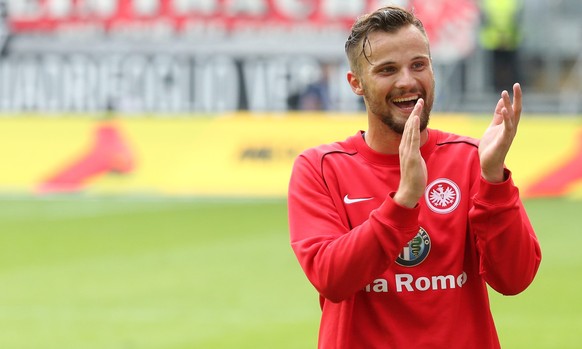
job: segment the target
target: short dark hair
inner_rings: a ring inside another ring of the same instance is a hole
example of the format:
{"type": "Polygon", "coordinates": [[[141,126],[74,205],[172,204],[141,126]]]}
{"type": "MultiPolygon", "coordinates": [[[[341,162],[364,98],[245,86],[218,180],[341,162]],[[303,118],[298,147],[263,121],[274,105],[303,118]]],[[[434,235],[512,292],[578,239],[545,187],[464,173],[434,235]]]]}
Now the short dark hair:
{"type": "Polygon", "coordinates": [[[372,32],[381,31],[389,33],[395,33],[400,29],[412,25],[419,29],[426,38],[426,31],[421,21],[411,12],[399,7],[393,6],[385,6],[371,13],[363,15],[356,19],[352,27],[350,35],[345,44],[345,51],[348,58],[351,69],[353,70],[357,69],[357,62],[360,55],[362,55],[369,61],[365,48],[369,41],[368,37],[372,32]]]}

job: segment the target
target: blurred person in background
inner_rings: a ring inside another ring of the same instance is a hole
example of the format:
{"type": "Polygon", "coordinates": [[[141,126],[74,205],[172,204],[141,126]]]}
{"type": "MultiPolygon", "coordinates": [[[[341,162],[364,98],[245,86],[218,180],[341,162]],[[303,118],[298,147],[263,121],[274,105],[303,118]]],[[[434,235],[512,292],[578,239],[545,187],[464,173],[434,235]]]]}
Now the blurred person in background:
{"type": "Polygon", "coordinates": [[[481,17],[480,40],[481,45],[486,51],[490,53],[490,60],[493,73],[493,86],[496,91],[507,89],[516,81],[521,81],[519,58],[519,47],[522,41],[521,24],[523,8],[523,2],[520,0],[480,0],[481,17]]]}
{"type": "Polygon", "coordinates": [[[8,51],[8,44],[11,37],[11,33],[10,28],[8,21],[8,11],[7,6],[5,1],[0,0],[0,56],[6,55],[8,51]]]}
{"type": "Polygon", "coordinates": [[[354,93],[363,97],[368,115],[368,128],[342,141],[309,149],[300,154],[295,161],[289,185],[288,202],[291,245],[305,274],[319,293],[322,312],[319,334],[319,348],[464,348],[501,348],[489,305],[487,285],[504,295],[515,295],[526,289],[535,278],[541,259],[541,250],[509,170],[503,164],[516,134],[522,108],[522,93],[519,83],[513,86],[513,98],[504,90],[493,112],[492,121],[480,141],[427,127],[435,93],[435,83],[429,44],[423,25],[412,13],[397,7],[385,7],[357,19],[345,47],[350,66],[347,79],[354,93]]]}
{"type": "Polygon", "coordinates": [[[329,84],[330,70],[332,69],[329,64],[323,63],[321,66],[321,74],[317,80],[307,85],[305,89],[301,93],[299,97],[299,109],[309,111],[325,111],[331,109],[331,103],[329,89],[329,84]]]}

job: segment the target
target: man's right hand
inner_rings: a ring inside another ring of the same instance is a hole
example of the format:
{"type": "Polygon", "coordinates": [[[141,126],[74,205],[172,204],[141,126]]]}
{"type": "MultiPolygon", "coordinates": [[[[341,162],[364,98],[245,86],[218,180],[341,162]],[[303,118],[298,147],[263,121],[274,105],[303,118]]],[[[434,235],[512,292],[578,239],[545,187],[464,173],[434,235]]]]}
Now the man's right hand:
{"type": "Polygon", "coordinates": [[[416,206],[423,195],[427,184],[427,171],[426,164],[421,155],[420,148],[420,118],[424,105],[424,100],[419,98],[410,116],[406,122],[399,148],[400,168],[401,175],[399,187],[393,199],[398,203],[403,206],[412,208],[416,206]]]}

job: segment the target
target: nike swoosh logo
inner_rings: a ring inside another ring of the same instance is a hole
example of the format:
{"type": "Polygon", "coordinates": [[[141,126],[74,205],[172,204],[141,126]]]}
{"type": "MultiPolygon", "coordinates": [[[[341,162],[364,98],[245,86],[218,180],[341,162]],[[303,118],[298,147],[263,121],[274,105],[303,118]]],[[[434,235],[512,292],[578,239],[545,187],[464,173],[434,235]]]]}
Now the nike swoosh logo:
{"type": "Polygon", "coordinates": [[[352,198],[354,199],[349,198],[347,194],[346,194],[343,199],[344,203],[347,204],[351,204],[360,202],[365,201],[372,200],[373,198],[374,197],[358,198],[352,198]]]}

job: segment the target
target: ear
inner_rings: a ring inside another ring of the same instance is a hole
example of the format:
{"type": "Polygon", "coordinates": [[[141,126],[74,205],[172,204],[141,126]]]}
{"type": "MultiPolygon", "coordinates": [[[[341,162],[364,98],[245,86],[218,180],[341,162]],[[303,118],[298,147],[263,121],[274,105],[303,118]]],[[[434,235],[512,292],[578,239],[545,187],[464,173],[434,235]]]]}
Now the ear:
{"type": "Polygon", "coordinates": [[[363,89],[360,80],[357,76],[356,74],[351,71],[350,70],[347,74],[347,79],[350,86],[353,92],[357,95],[362,96],[363,94],[363,89]]]}

